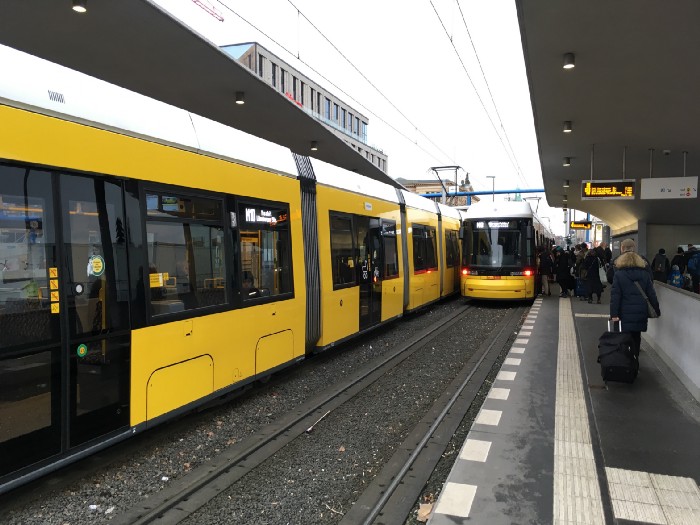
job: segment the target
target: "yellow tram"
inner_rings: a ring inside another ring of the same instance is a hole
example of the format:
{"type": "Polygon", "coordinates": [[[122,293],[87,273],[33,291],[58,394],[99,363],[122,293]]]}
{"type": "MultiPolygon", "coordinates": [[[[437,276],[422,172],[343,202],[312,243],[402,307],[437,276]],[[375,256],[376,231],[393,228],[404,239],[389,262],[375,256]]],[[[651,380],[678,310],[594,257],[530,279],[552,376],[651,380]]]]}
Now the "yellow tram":
{"type": "Polygon", "coordinates": [[[13,50],[0,46],[0,59],[5,69],[0,85],[0,387],[0,493],[14,487],[298,361],[307,354],[327,348],[458,291],[459,254],[459,213],[392,186],[376,182],[207,120],[13,50]],[[68,95],[60,104],[46,98],[49,81],[59,79],[68,95]]]}

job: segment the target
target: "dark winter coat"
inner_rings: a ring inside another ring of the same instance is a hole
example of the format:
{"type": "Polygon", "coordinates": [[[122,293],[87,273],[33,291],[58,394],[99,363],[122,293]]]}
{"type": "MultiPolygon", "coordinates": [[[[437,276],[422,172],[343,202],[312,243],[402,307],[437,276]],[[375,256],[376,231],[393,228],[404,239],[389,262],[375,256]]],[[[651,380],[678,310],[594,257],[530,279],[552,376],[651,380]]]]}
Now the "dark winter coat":
{"type": "Polygon", "coordinates": [[[612,286],[610,308],[610,318],[620,318],[623,331],[636,332],[646,331],[648,322],[648,311],[646,301],[637,287],[634,283],[638,282],[656,312],[660,316],[660,307],[646,263],[640,256],[633,252],[627,252],[619,256],[615,261],[616,269],[612,286]]]}
{"type": "Polygon", "coordinates": [[[671,262],[671,267],[675,266],[674,265],[678,266],[679,270],[681,274],[685,273],[686,267],[686,262],[684,254],[676,254],[673,258],[671,262]]]}
{"type": "Polygon", "coordinates": [[[586,271],[586,282],[588,289],[588,295],[595,294],[600,295],[604,289],[600,279],[599,268],[602,263],[596,254],[594,250],[589,250],[589,251],[583,263],[583,267],[586,271]]]}
{"type": "Polygon", "coordinates": [[[569,258],[567,252],[558,252],[557,258],[555,262],[555,270],[556,280],[559,282],[566,282],[570,276],[570,270],[571,266],[569,263],[569,258]]]}
{"type": "Polygon", "coordinates": [[[553,276],[553,267],[554,263],[553,263],[551,254],[548,252],[543,252],[540,257],[540,274],[546,276],[553,276]]]}
{"type": "MultiPolygon", "coordinates": [[[[612,284],[617,267],[616,264],[618,258],[624,255],[624,253],[613,260],[609,266],[606,273],[607,280],[609,284],[612,284]]],[[[644,263],[647,271],[649,275],[652,280],[654,279],[654,275],[650,264],[645,258],[640,256],[644,263]]]]}

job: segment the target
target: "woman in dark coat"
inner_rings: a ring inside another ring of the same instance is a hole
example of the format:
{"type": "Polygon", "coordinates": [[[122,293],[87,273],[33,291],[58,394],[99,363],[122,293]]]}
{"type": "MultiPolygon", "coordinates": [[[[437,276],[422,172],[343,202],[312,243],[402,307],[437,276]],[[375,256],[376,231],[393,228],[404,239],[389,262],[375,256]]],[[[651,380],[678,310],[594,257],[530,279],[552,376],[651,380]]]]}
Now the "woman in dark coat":
{"type": "Polygon", "coordinates": [[[565,252],[559,247],[556,252],[555,269],[556,280],[561,289],[560,297],[569,297],[569,287],[571,277],[570,270],[571,266],[569,262],[569,257],[568,252],[565,252]]]}
{"type": "Polygon", "coordinates": [[[626,252],[619,256],[614,262],[616,269],[613,280],[610,307],[610,318],[614,321],[621,321],[621,327],[622,331],[631,333],[636,346],[635,351],[639,354],[641,339],[641,332],[647,330],[648,318],[648,311],[646,302],[640,290],[634,283],[637,282],[646,295],[655,311],[660,317],[660,306],[654,288],[652,280],[646,267],[646,262],[637,254],[633,252],[626,252]]]}
{"type": "Polygon", "coordinates": [[[593,294],[596,294],[597,298],[597,304],[601,304],[601,295],[603,291],[603,286],[600,279],[599,268],[602,264],[596,250],[592,249],[588,251],[588,252],[581,266],[586,270],[586,279],[588,303],[592,303],[593,294]]]}

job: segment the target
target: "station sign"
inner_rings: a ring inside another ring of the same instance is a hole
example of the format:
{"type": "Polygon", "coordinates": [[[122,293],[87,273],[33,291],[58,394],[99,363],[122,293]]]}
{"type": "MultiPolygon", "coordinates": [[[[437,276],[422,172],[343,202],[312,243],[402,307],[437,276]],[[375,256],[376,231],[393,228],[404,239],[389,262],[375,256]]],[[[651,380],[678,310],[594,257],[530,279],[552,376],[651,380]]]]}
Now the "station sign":
{"type": "Polygon", "coordinates": [[[697,190],[698,176],[689,176],[687,177],[649,178],[641,179],[641,184],[640,199],[693,199],[697,198],[697,190]]]}
{"type": "Polygon", "coordinates": [[[631,179],[626,180],[582,181],[581,200],[588,200],[635,199],[636,190],[635,180],[631,179]]]}
{"type": "Polygon", "coordinates": [[[572,220],[569,225],[571,230],[572,229],[587,230],[591,230],[592,226],[592,221],[576,221],[572,220]]]}

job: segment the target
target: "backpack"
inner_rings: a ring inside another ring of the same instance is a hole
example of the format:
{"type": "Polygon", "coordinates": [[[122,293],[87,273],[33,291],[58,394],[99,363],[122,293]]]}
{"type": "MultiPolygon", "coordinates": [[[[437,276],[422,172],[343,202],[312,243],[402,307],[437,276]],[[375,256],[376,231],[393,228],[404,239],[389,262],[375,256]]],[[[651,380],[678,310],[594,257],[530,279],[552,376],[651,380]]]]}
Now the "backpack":
{"type": "Polygon", "coordinates": [[[657,254],[655,258],[654,259],[654,271],[659,272],[665,272],[666,268],[666,257],[665,255],[657,254]]]}

